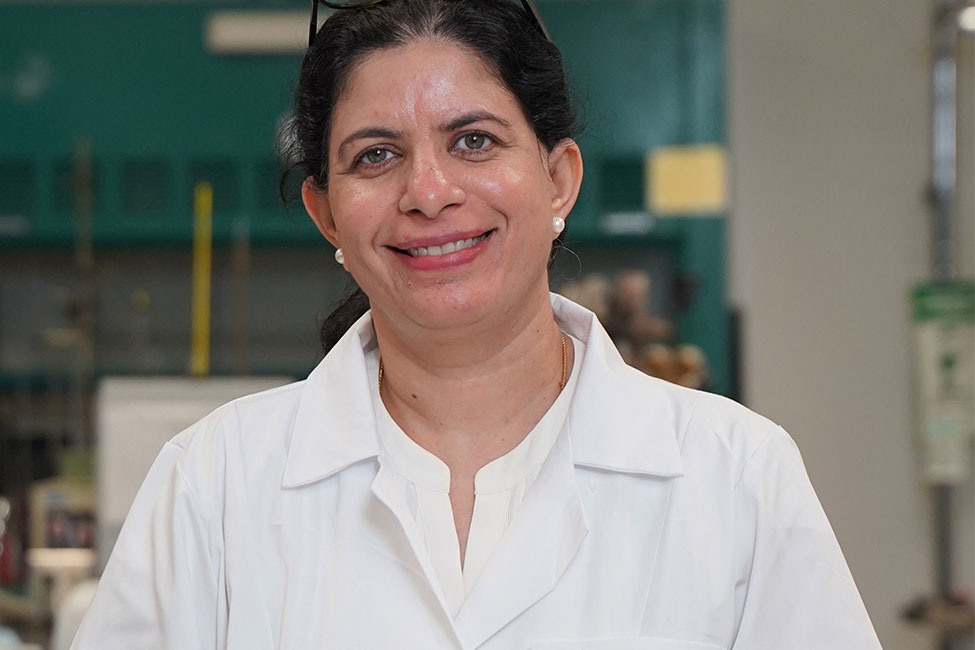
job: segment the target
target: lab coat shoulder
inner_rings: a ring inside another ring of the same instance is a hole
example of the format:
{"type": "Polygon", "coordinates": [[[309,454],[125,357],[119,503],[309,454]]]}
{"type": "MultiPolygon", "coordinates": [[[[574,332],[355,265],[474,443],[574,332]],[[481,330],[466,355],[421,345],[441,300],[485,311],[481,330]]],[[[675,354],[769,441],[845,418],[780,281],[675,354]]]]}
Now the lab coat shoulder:
{"type": "MultiPolygon", "coordinates": [[[[721,467],[722,473],[737,478],[741,474],[749,459],[771,436],[788,436],[775,423],[732,400],[715,394],[683,387],[652,377],[612,359],[608,359],[609,373],[601,373],[599,390],[588,384],[580,387],[586,391],[581,397],[594,413],[614,413],[612,421],[618,425],[614,437],[629,438],[633,444],[646,443],[655,455],[666,455],[672,448],[678,457],[664,466],[648,461],[648,468],[661,475],[682,475],[706,464],[708,471],[721,467]]],[[[602,429],[595,421],[586,423],[590,431],[602,429]]],[[[619,444],[607,441],[601,435],[600,444],[619,444]]]]}
{"type": "Polygon", "coordinates": [[[185,461],[189,456],[214,457],[220,455],[214,444],[218,437],[204,432],[217,421],[212,416],[186,430],[165,444],[154,461],[133,502],[92,601],[72,645],[72,650],[92,650],[109,647],[170,648],[207,648],[215,640],[222,583],[219,569],[223,552],[223,537],[219,522],[212,514],[219,510],[216,495],[198,489],[187,476],[185,461]]]}
{"type": "Polygon", "coordinates": [[[655,416],[641,435],[672,435],[679,449],[680,473],[674,480],[657,569],[658,586],[669,598],[654,605],[663,627],[676,625],[691,629],[707,629],[721,619],[721,606],[698,620],[687,613],[708,611],[701,603],[721,603],[723,593],[733,593],[734,604],[728,638],[715,627],[713,637],[729,639],[731,648],[876,648],[880,645],[835,536],[807,475],[798,447],[786,431],[770,420],[729,399],[652,380],[634,378],[629,382],[643,393],[642,407],[655,416]],[[684,608],[673,593],[687,596],[684,608]],[[698,585],[692,576],[705,576],[698,585]]]}
{"type": "Polygon", "coordinates": [[[239,542],[226,526],[244,527],[252,514],[273,503],[273,491],[254,489],[254,485],[280,485],[294,410],[301,391],[301,382],[228,402],[172,438],[162,448],[149,471],[131,507],[91,605],[72,646],[73,650],[113,647],[184,649],[226,647],[228,618],[241,615],[228,609],[227,548],[239,542]]]}
{"type": "Polygon", "coordinates": [[[686,423],[678,433],[681,456],[688,471],[705,470],[713,477],[719,475],[724,479],[723,489],[735,490],[756,455],[762,449],[778,440],[792,444],[791,439],[783,429],[767,418],[726,397],[704,392],[675,387],[671,389],[683,393],[683,399],[691,402],[686,423]]]}
{"type": "Polygon", "coordinates": [[[270,485],[279,486],[293,430],[293,425],[305,382],[300,381],[236,399],[222,406],[171,439],[169,445],[177,449],[176,469],[199,499],[206,513],[220,513],[224,510],[222,500],[228,488],[238,484],[265,488],[270,485]]]}
{"type": "Polygon", "coordinates": [[[740,606],[736,647],[836,648],[879,649],[880,644],[835,535],[808,476],[796,444],[781,428],[776,428],[749,457],[735,486],[737,598],[740,606]],[[778,622],[774,626],[767,624],[770,619],[778,622]]]}

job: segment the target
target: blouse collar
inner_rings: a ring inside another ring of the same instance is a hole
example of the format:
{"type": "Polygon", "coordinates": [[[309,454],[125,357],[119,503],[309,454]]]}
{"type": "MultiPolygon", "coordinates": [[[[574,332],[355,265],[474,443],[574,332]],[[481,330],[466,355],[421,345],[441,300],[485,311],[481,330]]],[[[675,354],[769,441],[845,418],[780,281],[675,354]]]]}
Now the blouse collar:
{"type": "MultiPolygon", "coordinates": [[[[564,425],[579,374],[577,363],[570,374],[564,387],[553,403],[525,438],[513,449],[480,468],[474,478],[476,495],[507,491],[523,481],[530,483],[547,457],[564,425]]],[[[380,397],[377,382],[370,382],[372,402],[380,441],[384,454],[395,470],[410,481],[429,490],[447,493],[450,488],[450,470],[443,461],[410,438],[391,417],[380,397]]],[[[368,375],[375,376],[378,372],[378,348],[372,347],[365,355],[368,375]]],[[[580,362],[584,357],[584,347],[572,337],[567,337],[575,349],[575,359],[580,362]]]]}

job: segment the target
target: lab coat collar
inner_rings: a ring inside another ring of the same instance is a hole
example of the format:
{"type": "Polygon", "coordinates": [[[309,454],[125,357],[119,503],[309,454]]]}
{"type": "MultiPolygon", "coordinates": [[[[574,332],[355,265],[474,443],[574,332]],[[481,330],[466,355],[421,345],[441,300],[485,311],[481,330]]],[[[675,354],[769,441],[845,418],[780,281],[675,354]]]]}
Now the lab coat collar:
{"type": "Polygon", "coordinates": [[[626,364],[607,333],[591,311],[557,294],[551,294],[555,318],[563,330],[585,343],[586,349],[567,422],[575,464],[622,472],[667,477],[683,476],[678,440],[685,423],[675,405],[674,393],[682,389],[661,380],[650,377],[626,364]]]}
{"type": "MultiPolygon", "coordinates": [[[[551,294],[552,306],[560,328],[586,344],[584,359],[575,371],[581,372],[566,422],[575,464],[613,471],[671,477],[683,475],[677,439],[682,423],[669,395],[674,388],[626,366],[608,335],[592,312],[558,295],[551,294]]],[[[304,382],[294,418],[282,486],[288,489],[318,481],[362,460],[380,455],[380,446],[366,370],[365,351],[375,343],[371,315],[368,311],[354,324],[304,382]]]]}
{"type": "Polygon", "coordinates": [[[312,372],[303,384],[292,426],[291,437],[282,484],[285,489],[308,484],[327,477],[359,461],[379,455],[380,447],[366,367],[365,352],[375,341],[370,311],[356,321],[312,372]]]}

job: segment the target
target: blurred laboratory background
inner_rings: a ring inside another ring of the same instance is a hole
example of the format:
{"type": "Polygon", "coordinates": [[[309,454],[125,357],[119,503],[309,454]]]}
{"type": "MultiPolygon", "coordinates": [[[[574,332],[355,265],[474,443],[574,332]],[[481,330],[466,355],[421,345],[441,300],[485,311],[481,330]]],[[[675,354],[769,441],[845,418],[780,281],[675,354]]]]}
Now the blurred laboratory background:
{"type": "MultiPolygon", "coordinates": [[[[886,650],[961,650],[973,648],[972,592],[975,585],[975,491],[972,481],[975,212],[975,5],[957,0],[536,0],[540,12],[566,60],[585,120],[583,191],[567,230],[568,246],[552,273],[552,287],[596,311],[631,364],[670,381],[730,396],[777,421],[794,436],[886,650]]],[[[319,359],[318,324],[348,287],[325,242],[294,198],[300,180],[284,175],[288,112],[308,24],[309,3],[302,0],[0,0],[0,648],[66,649],[138,485],[163,442],[223,401],[305,376],[319,359]]]]}

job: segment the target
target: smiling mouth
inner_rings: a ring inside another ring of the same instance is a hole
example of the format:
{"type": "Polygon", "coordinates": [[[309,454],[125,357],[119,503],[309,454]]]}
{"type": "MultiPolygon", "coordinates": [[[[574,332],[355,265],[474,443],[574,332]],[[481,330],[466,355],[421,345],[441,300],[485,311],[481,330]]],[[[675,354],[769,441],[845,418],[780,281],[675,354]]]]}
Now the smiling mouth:
{"type": "Polygon", "coordinates": [[[492,230],[473,238],[469,238],[437,245],[407,249],[395,249],[398,251],[409,255],[413,257],[440,256],[470,248],[478,244],[488,238],[494,232],[492,230]]]}

